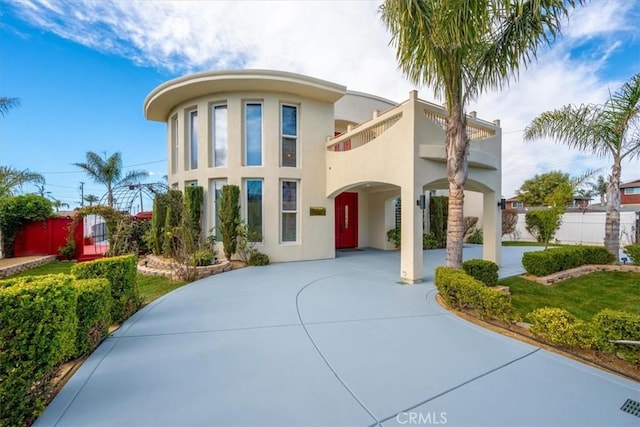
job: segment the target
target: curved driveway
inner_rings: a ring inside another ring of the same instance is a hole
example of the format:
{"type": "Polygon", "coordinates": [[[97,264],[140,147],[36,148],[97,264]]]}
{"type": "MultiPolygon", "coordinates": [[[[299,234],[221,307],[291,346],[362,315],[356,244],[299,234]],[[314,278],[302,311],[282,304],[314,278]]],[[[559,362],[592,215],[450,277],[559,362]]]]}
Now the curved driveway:
{"type": "MultiPolygon", "coordinates": [[[[37,422],[37,426],[357,426],[386,425],[519,426],[639,426],[640,418],[620,410],[627,399],[640,400],[640,385],[467,323],[437,306],[432,281],[433,267],[443,263],[444,251],[425,251],[425,284],[403,286],[398,283],[399,253],[368,250],[340,254],[337,259],[279,264],[241,269],[204,279],[170,293],[141,310],[107,339],[75,374],[37,422]]],[[[523,248],[505,248],[502,275],[521,272],[520,259],[523,248]]],[[[480,247],[465,248],[466,257],[479,257],[480,247]]]]}

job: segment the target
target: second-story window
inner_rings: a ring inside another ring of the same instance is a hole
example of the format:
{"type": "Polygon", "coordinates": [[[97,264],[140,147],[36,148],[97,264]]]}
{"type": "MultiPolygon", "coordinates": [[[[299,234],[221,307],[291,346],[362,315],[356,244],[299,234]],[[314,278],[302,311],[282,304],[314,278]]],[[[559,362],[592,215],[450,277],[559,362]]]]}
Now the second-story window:
{"type": "Polygon", "coordinates": [[[198,113],[196,109],[195,109],[188,112],[188,122],[189,124],[188,129],[189,151],[189,169],[198,169],[198,113]]]}
{"type": "Polygon", "coordinates": [[[281,110],[281,167],[297,167],[297,155],[298,133],[298,107],[293,105],[282,105],[281,110]]]}
{"type": "Polygon", "coordinates": [[[249,102],[245,104],[245,166],[262,166],[262,104],[249,102]]]}
{"type": "Polygon", "coordinates": [[[211,166],[218,167],[226,167],[228,159],[228,134],[227,105],[220,104],[211,106],[211,125],[212,129],[211,136],[211,151],[213,158],[211,162],[211,166]]]}

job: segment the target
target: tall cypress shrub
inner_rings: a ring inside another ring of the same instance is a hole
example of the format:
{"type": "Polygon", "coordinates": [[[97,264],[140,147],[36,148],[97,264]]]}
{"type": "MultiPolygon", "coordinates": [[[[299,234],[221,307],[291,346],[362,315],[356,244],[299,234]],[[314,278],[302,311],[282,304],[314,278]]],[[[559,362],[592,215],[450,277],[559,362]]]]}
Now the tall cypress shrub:
{"type": "Polygon", "coordinates": [[[184,199],[184,205],[185,209],[183,217],[183,223],[189,234],[190,240],[195,243],[200,241],[202,233],[201,230],[201,218],[202,206],[204,199],[204,191],[202,186],[190,186],[185,188],[184,199]]]}
{"type": "Polygon", "coordinates": [[[448,202],[448,196],[435,196],[430,198],[430,204],[429,208],[430,212],[430,228],[431,232],[435,237],[438,243],[438,247],[445,247],[446,245],[447,224],[448,202]]]}
{"type": "Polygon", "coordinates": [[[163,252],[164,232],[163,234],[166,219],[166,215],[168,203],[168,197],[166,193],[162,194],[157,194],[154,199],[153,208],[153,213],[151,223],[151,230],[150,232],[151,238],[149,242],[154,255],[161,255],[163,252]]]}
{"type": "Polygon", "coordinates": [[[222,237],[224,254],[229,261],[236,251],[237,240],[238,232],[237,228],[240,223],[240,204],[239,206],[240,191],[239,187],[235,185],[224,185],[222,188],[222,194],[220,202],[219,217],[219,226],[222,237]]]}

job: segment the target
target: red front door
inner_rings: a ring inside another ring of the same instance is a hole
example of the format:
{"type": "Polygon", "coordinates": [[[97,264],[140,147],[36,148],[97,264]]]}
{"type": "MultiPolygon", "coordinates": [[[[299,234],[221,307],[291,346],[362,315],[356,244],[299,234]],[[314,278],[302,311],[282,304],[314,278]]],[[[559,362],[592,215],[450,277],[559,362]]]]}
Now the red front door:
{"type": "Polygon", "coordinates": [[[335,245],[336,249],[347,248],[356,248],[358,245],[358,194],[354,192],[343,192],[335,198],[335,245]]]}

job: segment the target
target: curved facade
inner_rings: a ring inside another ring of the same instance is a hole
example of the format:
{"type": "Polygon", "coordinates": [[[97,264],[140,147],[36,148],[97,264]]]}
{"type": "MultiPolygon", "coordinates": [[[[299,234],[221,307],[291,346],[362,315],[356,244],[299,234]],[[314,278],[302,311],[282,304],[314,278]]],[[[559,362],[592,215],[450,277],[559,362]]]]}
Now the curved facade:
{"type": "MultiPolygon", "coordinates": [[[[216,201],[224,184],[240,186],[242,215],[257,241],[256,248],[268,254],[274,262],[335,257],[335,248],[369,247],[392,249],[385,232],[402,222],[401,278],[408,283],[422,280],[422,213],[414,201],[430,189],[441,189],[446,180],[442,123],[447,114],[442,108],[419,100],[413,91],[409,100],[400,104],[372,95],[348,91],[341,85],[293,73],[263,70],[239,70],[198,73],[169,81],[152,90],[143,104],[146,119],[167,123],[168,184],[177,190],[194,184],[205,188],[204,230],[216,228],[216,201]],[[399,216],[399,196],[402,196],[402,217],[399,216]]],[[[473,117],[467,118],[474,133],[470,158],[470,185],[484,194],[485,234],[493,245],[484,258],[500,260],[494,236],[497,232],[495,202],[500,196],[500,127],[473,117]]]]}

